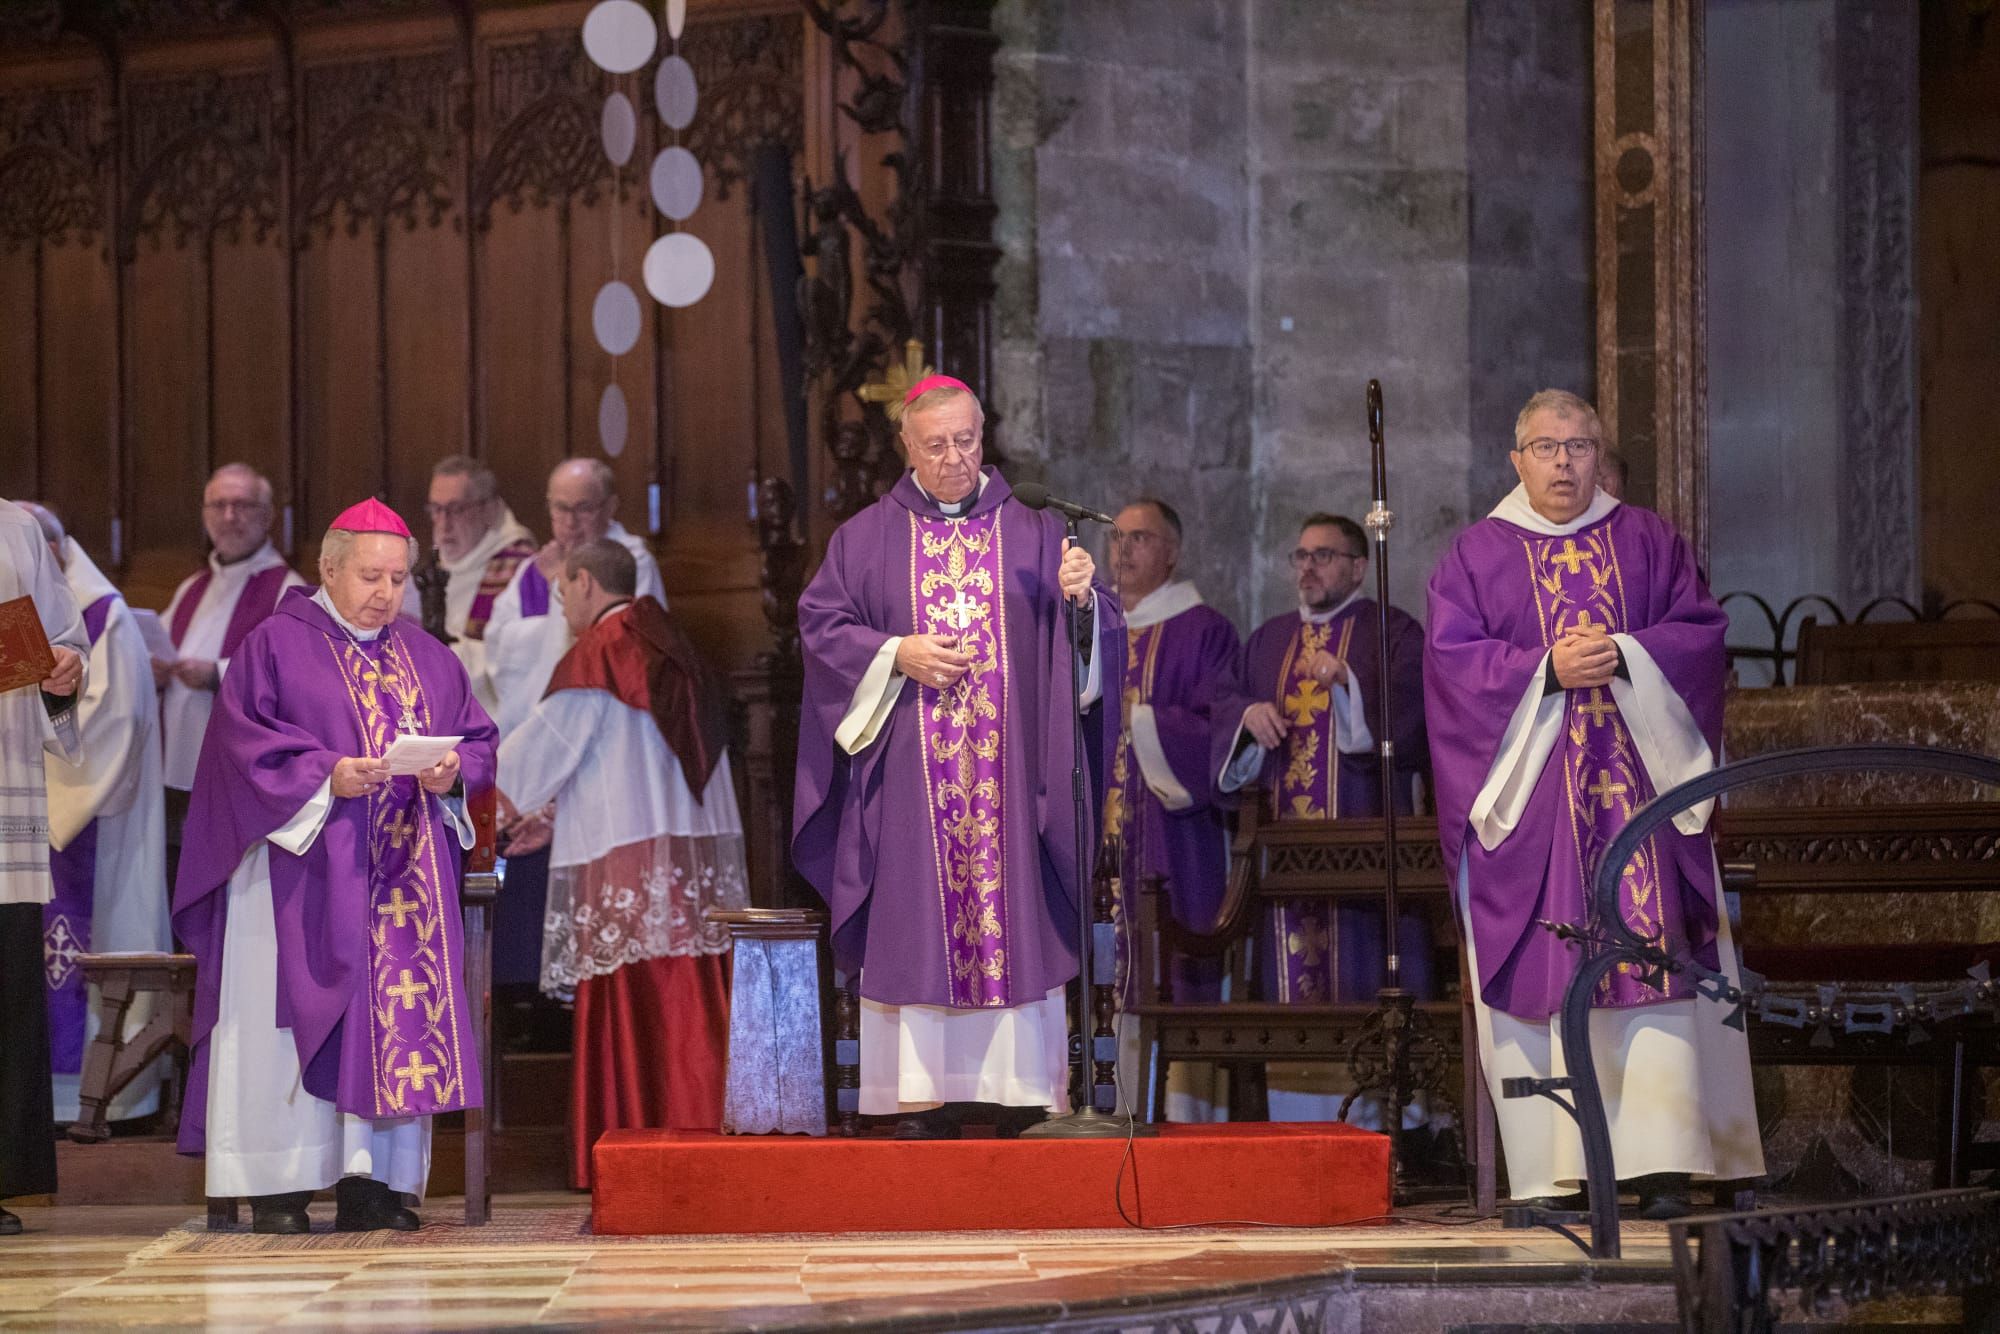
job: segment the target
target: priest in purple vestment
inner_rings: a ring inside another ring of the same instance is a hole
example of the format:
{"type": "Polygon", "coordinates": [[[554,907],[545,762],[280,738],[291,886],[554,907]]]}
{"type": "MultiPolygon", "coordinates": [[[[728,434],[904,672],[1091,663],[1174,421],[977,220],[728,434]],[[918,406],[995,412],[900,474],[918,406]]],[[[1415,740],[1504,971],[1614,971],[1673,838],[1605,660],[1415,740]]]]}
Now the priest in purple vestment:
{"type": "MultiPolygon", "coordinates": [[[[1230,619],[1204,603],[1193,581],[1174,578],[1182,551],[1183,527],[1178,513],[1165,500],[1144,496],[1119,511],[1110,538],[1110,565],[1126,622],[1126,649],[1116,737],[1111,754],[1103,811],[1105,835],[1119,841],[1118,944],[1121,1005],[1150,994],[1149,980],[1131,977],[1132,943],[1128,929],[1135,894],[1148,876],[1161,877],[1171,919],[1193,932],[1212,931],[1228,885],[1228,827],[1216,799],[1211,757],[1211,708],[1241,646],[1230,619]]],[[[1163,1116],[1174,1121],[1214,1119],[1219,1088],[1215,1066],[1179,1064],[1170,1070],[1163,1116]]],[[[1177,954],[1169,961],[1171,993],[1177,1001],[1221,1000],[1222,959],[1177,954]]],[[[1130,1038],[1124,1081],[1137,1082],[1136,1021],[1121,1020],[1121,1036],[1130,1038]]]]}
{"type": "MultiPolygon", "coordinates": [[[[1444,863],[1455,871],[1470,952],[1482,1066],[1494,1098],[1513,1196],[1550,1197],[1583,1178],[1580,1140],[1573,1123],[1545,1100],[1502,1098],[1503,1079],[1561,1074],[1555,1020],[1579,956],[1540,922],[1586,923],[1588,887],[1607,844],[1650,797],[1711,768],[1721,741],[1726,618],[1706,588],[1688,544],[1655,513],[1620,503],[1596,484],[1603,429],[1592,406],[1571,393],[1546,389],[1530,399],[1517,420],[1512,460],[1522,484],[1450,546],[1430,580],[1425,680],[1444,863]]],[[[1688,1178],[1739,1179],[1761,1175],[1763,1164],[1744,1033],[1723,1026],[1724,1008],[1695,1000],[1685,977],[1669,977],[1660,989],[1622,970],[1596,994],[1590,1035],[1604,1089],[1618,1176],[1636,1188],[1645,1217],[1666,1218],[1685,1210],[1688,1178]]],[[[1653,836],[1624,870],[1619,909],[1628,925],[1731,975],[1736,971],[1705,802],[1653,836]]]]}
{"type": "Polygon", "coordinates": [[[836,964],[858,977],[862,1003],[860,1112],[898,1116],[901,1138],[956,1138],[969,1104],[983,1104],[1003,1135],[1068,1105],[1064,986],[1076,973],[1076,903],[1090,868],[1078,868],[1071,787],[1074,701],[1096,701],[1101,679],[1116,680],[1122,623],[1108,591],[1093,589],[1094,562],[1080,546],[1066,546],[1061,521],[1016,502],[1005,479],[981,466],[983,410],[963,383],[939,375],[918,380],[901,406],[901,442],[913,471],[833,534],[823,563],[799,602],[805,681],[795,809],[794,864],[830,904],[836,964]],[[1074,663],[1061,606],[1068,596],[1090,619],[1085,665],[1074,663]]]}
{"type": "MultiPolygon", "coordinates": [[[[1381,817],[1381,764],[1376,734],[1381,695],[1378,604],[1364,592],[1369,544],[1359,524],[1342,516],[1316,512],[1305,519],[1290,558],[1300,605],[1267,621],[1251,635],[1242,653],[1227,706],[1218,706],[1215,762],[1222,791],[1234,792],[1254,780],[1261,786],[1272,817],[1281,821],[1381,817]]],[[[1268,911],[1260,933],[1257,972],[1264,999],[1282,1002],[1371,1002],[1384,979],[1384,935],[1382,907],[1372,900],[1309,899],[1268,911]]],[[[1397,811],[1411,813],[1411,779],[1423,767],[1425,724],[1422,689],[1422,629],[1412,617],[1392,606],[1387,615],[1390,638],[1390,701],[1398,766],[1397,811]]],[[[1406,909],[1399,937],[1401,984],[1424,998],[1431,994],[1429,923],[1419,909],[1406,909]]]]}
{"type": "Polygon", "coordinates": [[[192,1067],[181,1127],[181,1150],[206,1156],[207,1195],[251,1198],[255,1232],[307,1231],[312,1192],[335,1185],[337,1230],[414,1229],[418,1220],[399,1197],[422,1194],[429,1171],[432,1116],[482,1103],[475,1034],[467,1023],[459,894],[461,855],[475,840],[463,797],[493,782],[495,730],[451,650],[397,617],[414,549],[406,524],[373,499],[337,517],[321,546],[319,591],[291,594],[238,647],[203,742],[174,899],[174,926],[198,960],[192,1067]]]}

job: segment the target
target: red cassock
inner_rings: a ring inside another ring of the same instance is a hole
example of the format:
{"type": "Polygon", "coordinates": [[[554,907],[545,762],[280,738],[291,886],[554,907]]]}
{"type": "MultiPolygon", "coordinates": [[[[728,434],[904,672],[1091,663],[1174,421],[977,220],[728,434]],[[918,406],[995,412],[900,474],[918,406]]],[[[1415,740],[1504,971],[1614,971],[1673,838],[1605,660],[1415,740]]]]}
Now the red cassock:
{"type": "Polygon", "coordinates": [[[719,1129],[723,1109],[729,980],[726,930],[703,920],[707,907],[742,907],[746,897],[740,822],[724,753],[726,714],[717,682],[660,605],[648,596],[608,615],[584,634],[557,667],[543,702],[503,747],[502,787],[517,799],[508,759],[545,769],[552,753],[568,765],[557,794],[557,841],[543,969],[543,989],[574,992],[575,1037],[571,1095],[571,1179],[578,1188],[594,1185],[590,1152],[603,1131],[621,1128],[719,1129]],[[566,820],[611,830],[590,836],[584,859],[563,867],[566,820]],[[639,838],[602,814],[613,807],[649,821],[639,838]]]}

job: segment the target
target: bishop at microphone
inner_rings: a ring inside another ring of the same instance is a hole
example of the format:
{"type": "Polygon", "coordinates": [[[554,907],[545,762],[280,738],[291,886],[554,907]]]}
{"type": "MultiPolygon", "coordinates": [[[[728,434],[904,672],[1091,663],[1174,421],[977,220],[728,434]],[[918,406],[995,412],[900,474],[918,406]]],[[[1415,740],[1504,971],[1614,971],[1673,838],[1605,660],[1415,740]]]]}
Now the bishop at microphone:
{"type": "MultiPolygon", "coordinates": [[[[860,1113],[898,1115],[898,1138],[956,1138],[968,1112],[993,1123],[1003,1137],[1068,1106],[1064,986],[1077,972],[1075,925],[1091,867],[1077,865],[1076,809],[1059,788],[1075,763],[1074,705],[1097,706],[1104,682],[1121,679],[1124,618],[1086,550],[1066,540],[1061,520],[1029,504],[1078,511],[1025,484],[1019,493],[982,462],[983,410],[967,386],[952,377],[930,376],[915,383],[902,404],[900,439],[910,469],[883,498],[839,527],[799,605],[805,676],[795,807],[794,864],[830,905],[836,965],[860,979],[860,1113]],[[1064,626],[1066,597],[1090,619],[1083,664],[1076,663],[1064,626]]],[[[1110,737],[1117,712],[1093,707],[1087,725],[1110,737]]]]}

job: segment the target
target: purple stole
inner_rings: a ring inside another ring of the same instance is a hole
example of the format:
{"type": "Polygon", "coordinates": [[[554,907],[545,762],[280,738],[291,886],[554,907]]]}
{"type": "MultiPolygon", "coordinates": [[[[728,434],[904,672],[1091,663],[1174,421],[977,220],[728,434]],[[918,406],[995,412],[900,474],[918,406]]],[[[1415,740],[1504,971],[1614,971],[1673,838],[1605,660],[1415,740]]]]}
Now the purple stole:
{"type": "MultiPolygon", "coordinates": [[[[89,950],[94,904],[97,824],[94,819],[61,851],[50,850],[52,896],[43,911],[45,973],[48,987],[47,1010],[53,1071],[59,1073],[78,1073],[81,1068],[88,1001],[87,985],[76,960],[89,950]]],[[[83,619],[91,646],[98,642],[117,594],[106,594],[84,610],[83,619]]]]}
{"type": "Polygon", "coordinates": [[[520,569],[520,590],[521,613],[524,618],[547,615],[550,603],[550,585],[538,566],[530,563],[520,569]]]}
{"type": "MultiPolygon", "coordinates": [[[[466,1105],[465,1061],[473,1046],[449,983],[463,963],[451,957],[454,934],[442,919],[458,912],[456,890],[447,878],[452,859],[438,848],[433,831],[450,828],[446,822],[426,819],[428,796],[412,778],[398,778],[368,795],[370,961],[367,1048],[373,1075],[373,1115],[381,1118],[454,1111],[466,1105]]],[[[431,711],[416,667],[399,634],[386,632],[368,644],[327,636],[368,755],[382,755],[400,730],[432,734],[431,711]]]]}
{"type": "MultiPolygon", "coordinates": [[[[480,584],[469,610],[461,638],[482,641],[495,601],[503,592],[522,562],[535,555],[536,547],[523,538],[504,546],[491,557],[484,568],[480,584]]],[[[527,608],[528,580],[523,576],[523,615],[539,615],[547,613],[548,585],[537,568],[531,570],[539,587],[540,607],[531,613],[527,608]]]]}
{"type": "Polygon", "coordinates": [[[1144,831],[1136,816],[1142,816],[1147,795],[1139,762],[1133,748],[1131,721],[1134,706],[1150,702],[1165,621],[1147,627],[1127,629],[1127,650],[1120,702],[1120,722],[1102,809],[1102,836],[1115,842],[1120,852],[1120,874],[1113,882],[1111,909],[1115,926],[1115,994],[1122,1009],[1139,1000],[1131,969],[1132,941],[1127,905],[1127,883],[1141,874],[1144,831]]]}
{"type": "Polygon", "coordinates": [[[1007,819],[1002,810],[1008,682],[1002,667],[1007,630],[1002,585],[1002,544],[998,510],[956,521],[910,514],[912,616],[921,633],[956,633],[974,663],[956,683],[941,690],[918,681],[921,750],[931,817],[931,842],[942,888],[950,1002],[956,1009],[1008,1005],[1007,907],[1001,891],[1007,819]]]}
{"type": "MultiPolygon", "coordinates": [[[[1655,795],[1637,755],[1633,741],[1607,687],[1566,691],[1564,725],[1558,751],[1580,882],[1589,887],[1607,846],[1638,808],[1655,795]]],[[[1523,540],[1544,645],[1552,646],[1564,630],[1580,626],[1601,626],[1610,634],[1630,628],[1617,552],[1607,524],[1584,533],[1581,547],[1575,538],[1530,537],[1523,540]]],[[[1657,935],[1664,929],[1675,941],[1688,938],[1678,895],[1663,894],[1660,853],[1655,839],[1649,839],[1627,866],[1620,887],[1620,911],[1625,922],[1641,935],[1657,935]]],[[[1623,964],[1597,990],[1593,1002],[1600,1007],[1626,1007],[1686,998],[1688,985],[1678,973],[1667,976],[1664,990],[1647,986],[1623,964]]]]}
{"type": "MultiPolygon", "coordinates": [[[[1289,725],[1281,754],[1282,772],[1271,798],[1272,816],[1279,820],[1324,820],[1338,817],[1340,765],[1330,691],[1310,674],[1306,665],[1323,649],[1345,663],[1359,613],[1351,612],[1319,625],[1302,621],[1282,660],[1277,682],[1280,707],[1289,725]]],[[[1266,915],[1267,956],[1274,964],[1266,986],[1277,1001],[1327,1002],[1335,999],[1334,942],[1328,930],[1336,909],[1332,899],[1313,899],[1273,908],[1266,915]]]]}
{"type": "MultiPolygon", "coordinates": [[[[247,581],[228,622],[218,657],[222,659],[233,657],[243,638],[273,611],[289,571],[287,566],[281,564],[255,574],[247,581]]],[[[213,566],[206,566],[196,577],[180,600],[170,626],[171,639],[177,648],[181,645],[195,613],[213,577],[213,566]]]]}

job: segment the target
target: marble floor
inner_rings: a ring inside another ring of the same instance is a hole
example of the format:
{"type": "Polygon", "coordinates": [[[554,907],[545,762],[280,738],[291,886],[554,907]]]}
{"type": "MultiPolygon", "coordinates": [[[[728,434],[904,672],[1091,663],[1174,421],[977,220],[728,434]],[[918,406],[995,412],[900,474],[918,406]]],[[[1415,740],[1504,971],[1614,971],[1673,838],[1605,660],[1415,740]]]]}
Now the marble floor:
{"type": "MultiPolygon", "coordinates": [[[[1204,1295],[1273,1293],[1268,1312],[1243,1326],[1281,1328],[1308,1318],[1317,1288],[1353,1282],[1500,1284],[1521,1290],[1622,1277],[1656,1292],[1667,1276],[1664,1230],[1637,1226],[1626,1233],[1626,1260],[1613,1271],[1587,1266],[1571,1243],[1554,1235],[1505,1232],[1443,1212],[1391,1225],[1305,1230],[1223,1230],[670,1238],[594,1238],[582,1196],[503,1196],[489,1229],[464,1228],[456,1200],[432,1200],[420,1233],[272,1238],[209,1233],[186,1206],[69,1206],[19,1209],[28,1231],[0,1241],[0,1329],[366,1327],[372,1330],[618,1325],[699,1329],[859,1326],[1035,1328],[1108,1301],[1128,1303],[1127,1316],[1204,1295]]],[[[1146,1319],[1120,1318],[1119,1329],[1153,1328],[1146,1319]]]]}

